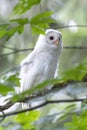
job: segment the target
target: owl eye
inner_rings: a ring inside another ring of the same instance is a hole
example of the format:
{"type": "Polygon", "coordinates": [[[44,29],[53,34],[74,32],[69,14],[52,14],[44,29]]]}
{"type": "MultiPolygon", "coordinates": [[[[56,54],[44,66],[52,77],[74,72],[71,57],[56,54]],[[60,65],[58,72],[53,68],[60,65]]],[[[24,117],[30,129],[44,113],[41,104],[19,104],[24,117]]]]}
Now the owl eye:
{"type": "Polygon", "coordinates": [[[50,36],[49,39],[52,40],[55,38],[52,36],[50,36]]]}
{"type": "Polygon", "coordinates": [[[58,39],[60,42],[60,37],[58,39]]]}

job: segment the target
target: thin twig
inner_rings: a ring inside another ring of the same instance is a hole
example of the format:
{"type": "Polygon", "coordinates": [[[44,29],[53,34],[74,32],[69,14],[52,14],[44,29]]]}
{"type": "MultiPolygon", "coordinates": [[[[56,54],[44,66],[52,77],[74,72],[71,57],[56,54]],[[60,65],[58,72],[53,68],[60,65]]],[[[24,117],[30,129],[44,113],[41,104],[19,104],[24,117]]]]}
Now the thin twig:
{"type": "Polygon", "coordinates": [[[59,26],[59,25],[52,28],[56,29],[61,28],[59,29],[67,28],[71,28],[75,27],[86,28],[87,26],[87,25],[65,25],[59,26]]]}
{"type": "Polygon", "coordinates": [[[6,48],[11,50],[15,50],[14,51],[19,49],[10,47],[0,44],[1,47],[6,48]]]}
{"type": "Polygon", "coordinates": [[[63,46],[64,49],[79,49],[80,50],[87,49],[87,46],[63,46]]]}
{"type": "MultiPolygon", "coordinates": [[[[26,109],[18,111],[7,113],[5,114],[4,112],[4,118],[5,117],[14,115],[22,113],[29,111],[31,111],[45,106],[49,104],[60,103],[66,103],[77,102],[81,102],[87,99],[85,98],[83,99],[73,99],[59,100],[52,100],[46,101],[42,103],[40,103],[40,104],[35,106],[31,108],[26,109]]],[[[0,115],[0,119],[1,117],[2,119],[3,115],[0,115]]]]}
{"type": "MultiPolygon", "coordinates": [[[[31,51],[35,48],[29,48],[27,49],[16,50],[14,51],[9,53],[1,54],[0,56],[1,58],[5,56],[7,56],[21,52],[30,51],[31,51]]],[[[75,49],[82,50],[85,49],[83,50],[87,49],[87,46],[63,46],[64,49],[75,49]]],[[[15,49],[15,48],[14,47],[14,49],[15,49]]]]}
{"type": "Polygon", "coordinates": [[[14,52],[5,53],[0,55],[0,59],[1,58],[5,56],[7,56],[20,52],[18,51],[12,51],[14,52]]]}
{"type": "Polygon", "coordinates": [[[5,56],[7,56],[18,53],[24,51],[30,51],[34,49],[32,48],[28,48],[30,49],[26,49],[16,50],[12,52],[3,54],[0,55],[1,58],[5,56]]]}
{"type": "Polygon", "coordinates": [[[19,51],[28,51],[31,49],[32,50],[34,49],[32,48],[21,49],[19,50],[20,49],[10,47],[0,44],[0,45],[2,48],[6,48],[12,50],[21,52],[19,51]]]}

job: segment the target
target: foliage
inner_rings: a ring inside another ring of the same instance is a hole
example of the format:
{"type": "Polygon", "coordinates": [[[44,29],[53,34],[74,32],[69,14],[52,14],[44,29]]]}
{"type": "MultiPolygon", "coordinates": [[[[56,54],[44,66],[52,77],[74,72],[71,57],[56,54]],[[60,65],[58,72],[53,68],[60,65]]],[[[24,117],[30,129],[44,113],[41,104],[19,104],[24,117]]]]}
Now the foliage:
{"type": "Polygon", "coordinates": [[[24,29],[25,20],[27,23],[27,19],[18,19],[16,20],[11,20],[11,21],[4,24],[0,24],[0,38],[7,36],[5,37],[7,37],[6,40],[7,40],[17,32],[20,34],[23,32],[23,27],[24,29]],[[15,21],[15,23],[12,22],[15,21]],[[21,21],[21,22],[20,23],[20,21],[21,21]]]}
{"type": "Polygon", "coordinates": [[[40,34],[40,33],[44,34],[44,28],[48,28],[49,27],[49,23],[51,23],[55,21],[53,19],[49,17],[52,13],[53,12],[44,12],[46,13],[42,13],[35,16],[30,20],[30,22],[32,30],[33,33],[37,33],[40,34]]]}
{"type": "MultiPolygon", "coordinates": [[[[49,23],[51,23],[55,21],[50,17],[52,14],[52,12],[48,11],[50,12],[46,12],[39,14],[38,14],[34,16],[29,20],[28,18],[19,18],[19,17],[16,19],[12,19],[7,22],[3,23],[5,24],[1,23],[0,26],[0,38],[5,37],[6,35],[7,39],[5,40],[7,40],[17,32],[20,34],[23,33],[24,29],[24,27],[26,24],[30,24],[32,29],[32,33],[35,34],[35,33],[39,34],[43,33],[41,34],[44,34],[44,28],[48,28],[49,27],[49,23]]],[[[19,14],[19,15],[24,13],[30,9],[30,8],[36,4],[40,3],[40,0],[31,0],[33,1],[29,0],[19,0],[18,4],[14,7],[14,12],[15,14],[19,14]]]]}
{"type": "Polygon", "coordinates": [[[19,86],[19,77],[18,79],[17,74],[9,72],[9,73],[2,77],[0,85],[0,94],[5,95],[6,95],[11,92],[14,92],[15,88],[14,90],[14,87],[19,86]]]}
{"type": "MultiPolygon", "coordinates": [[[[20,34],[23,33],[24,29],[24,27],[26,24],[30,24],[32,29],[32,33],[34,34],[35,33],[39,33],[37,34],[43,33],[44,35],[44,28],[48,28],[49,27],[49,23],[53,22],[55,21],[51,18],[50,17],[52,14],[52,12],[43,12],[45,13],[38,14],[33,17],[29,20],[28,18],[22,18],[12,19],[7,22],[3,23],[5,24],[1,23],[0,26],[0,38],[4,37],[4,36],[8,37],[5,39],[7,40],[17,32],[20,34]]],[[[29,0],[25,1],[26,0],[20,0],[16,6],[14,7],[14,11],[15,13],[20,15],[21,14],[26,13],[24,12],[28,10],[34,5],[40,3],[40,0],[31,0],[33,1],[29,0]]]]}
{"type": "Polygon", "coordinates": [[[18,14],[22,14],[29,10],[31,7],[35,5],[40,3],[41,0],[31,0],[33,1],[29,0],[19,0],[18,4],[14,7],[14,13],[18,14]]]}
{"type": "Polygon", "coordinates": [[[4,24],[0,24],[0,38],[5,37],[6,35],[7,39],[7,40],[11,37],[17,32],[20,34],[23,33],[24,29],[24,27],[26,24],[30,24],[32,29],[32,33],[34,34],[36,33],[38,34],[43,33],[44,35],[44,28],[48,28],[49,27],[49,23],[53,22],[55,21],[51,18],[50,17],[52,13],[53,12],[46,12],[39,14],[35,16],[29,20],[28,18],[22,18],[12,19],[6,23],[4,24]]]}
{"type": "Polygon", "coordinates": [[[63,73],[62,74],[62,75],[65,81],[66,80],[73,80],[78,81],[82,80],[82,78],[86,75],[87,71],[87,62],[83,62],[83,63],[77,65],[73,67],[67,71],[63,73]]]}
{"type": "Polygon", "coordinates": [[[87,110],[83,111],[82,114],[81,112],[79,116],[73,115],[72,117],[72,121],[65,124],[66,127],[67,125],[68,130],[82,130],[82,129],[86,130],[87,128],[87,110]]]}
{"type": "Polygon", "coordinates": [[[17,117],[15,118],[18,123],[21,124],[24,129],[28,129],[32,130],[36,128],[35,127],[34,122],[39,118],[40,114],[40,112],[36,110],[37,111],[26,112],[28,113],[23,113],[19,115],[15,116],[17,117]]]}

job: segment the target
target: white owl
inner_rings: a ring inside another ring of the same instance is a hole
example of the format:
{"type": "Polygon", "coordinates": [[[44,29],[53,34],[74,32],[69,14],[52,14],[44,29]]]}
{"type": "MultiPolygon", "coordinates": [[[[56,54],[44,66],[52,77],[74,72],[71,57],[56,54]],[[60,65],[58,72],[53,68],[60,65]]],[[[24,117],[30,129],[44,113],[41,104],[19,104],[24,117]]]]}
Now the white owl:
{"type": "Polygon", "coordinates": [[[45,35],[43,35],[41,34],[38,39],[38,40],[34,49],[21,63],[20,79],[22,80],[20,80],[21,86],[21,92],[26,91],[24,90],[28,90],[33,86],[37,85],[37,84],[49,79],[53,79],[54,78],[57,67],[61,52],[62,48],[62,35],[59,31],[51,29],[47,29],[45,33],[45,35]]]}

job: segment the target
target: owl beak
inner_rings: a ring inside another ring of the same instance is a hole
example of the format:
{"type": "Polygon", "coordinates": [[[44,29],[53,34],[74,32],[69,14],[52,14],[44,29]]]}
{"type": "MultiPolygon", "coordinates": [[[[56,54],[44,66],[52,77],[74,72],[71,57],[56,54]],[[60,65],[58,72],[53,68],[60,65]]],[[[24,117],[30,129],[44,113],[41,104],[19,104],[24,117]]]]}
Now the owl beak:
{"type": "Polygon", "coordinates": [[[58,38],[54,43],[57,47],[59,44],[58,38]]]}

